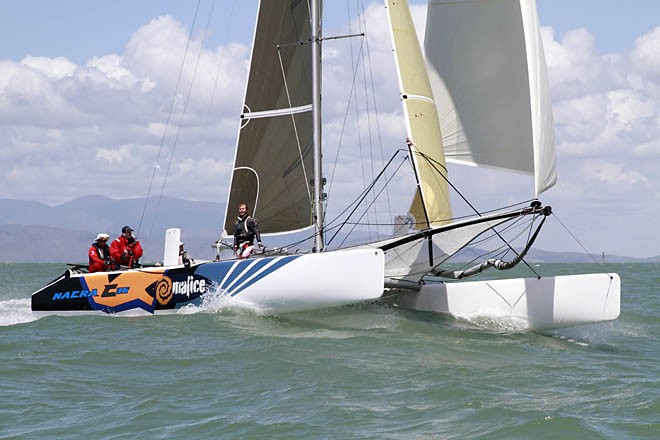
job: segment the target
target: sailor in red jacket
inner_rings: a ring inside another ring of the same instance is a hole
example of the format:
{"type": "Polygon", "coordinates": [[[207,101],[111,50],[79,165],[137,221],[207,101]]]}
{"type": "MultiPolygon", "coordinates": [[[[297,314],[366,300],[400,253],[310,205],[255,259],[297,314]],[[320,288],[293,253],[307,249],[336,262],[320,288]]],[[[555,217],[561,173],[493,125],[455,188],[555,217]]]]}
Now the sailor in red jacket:
{"type": "Polygon", "coordinates": [[[135,267],[139,266],[139,258],[141,258],[143,254],[143,250],[139,241],[132,235],[133,229],[128,226],[124,226],[122,229],[122,235],[121,235],[113,241],[110,247],[110,254],[115,264],[127,267],[135,267]]]}
{"type": "Polygon", "coordinates": [[[107,240],[111,237],[107,234],[103,233],[99,233],[96,238],[95,242],[91,246],[88,251],[89,263],[89,273],[106,271],[115,269],[110,257],[110,250],[107,244],[107,240]]]}

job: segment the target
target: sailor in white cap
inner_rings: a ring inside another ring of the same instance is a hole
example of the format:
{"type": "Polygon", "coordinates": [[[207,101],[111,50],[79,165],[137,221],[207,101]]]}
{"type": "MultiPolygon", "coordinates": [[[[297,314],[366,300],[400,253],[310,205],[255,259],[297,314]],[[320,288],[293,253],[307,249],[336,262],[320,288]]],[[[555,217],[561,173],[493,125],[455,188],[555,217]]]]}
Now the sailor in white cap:
{"type": "Polygon", "coordinates": [[[99,233],[94,241],[88,250],[89,264],[89,273],[106,271],[114,269],[114,266],[111,261],[109,249],[107,242],[111,236],[105,233],[99,233]]]}
{"type": "Polygon", "coordinates": [[[179,251],[178,264],[182,264],[186,267],[188,268],[194,263],[194,259],[193,258],[189,256],[188,252],[184,250],[184,243],[180,241],[179,242],[179,251]]]}

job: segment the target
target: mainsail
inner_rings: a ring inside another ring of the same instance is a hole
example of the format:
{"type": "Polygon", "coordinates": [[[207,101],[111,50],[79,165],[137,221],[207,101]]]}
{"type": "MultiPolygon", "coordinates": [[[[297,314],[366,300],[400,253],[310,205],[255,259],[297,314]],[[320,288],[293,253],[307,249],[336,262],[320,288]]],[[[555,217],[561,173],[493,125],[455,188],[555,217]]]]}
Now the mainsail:
{"type": "Polygon", "coordinates": [[[239,203],[247,203],[252,213],[259,220],[261,233],[278,233],[298,230],[312,226],[311,198],[309,182],[312,177],[312,86],[309,68],[311,61],[311,47],[308,43],[310,38],[310,14],[308,2],[297,0],[269,0],[260,2],[241,126],[238,139],[224,225],[225,231],[233,234],[234,216],[239,203]]]}
{"type": "Polygon", "coordinates": [[[387,0],[387,9],[395,55],[412,158],[419,184],[410,211],[415,220],[415,228],[422,229],[447,223],[452,219],[449,197],[445,160],[437,111],[431,87],[424,63],[421,49],[407,3],[394,0],[387,0]]]}
{"type": "Polygon", "coordinates": [[[428,6],[425,41],[424,47],[429,75],[438,107],[446,160],[473,165],[501,168],[535,175],[535,189],[537,195],[554,185],[556,178],[553,120],[546,67],[535,0],[506,0],[486,1],[464,0],[430,0],[428,6]]]}

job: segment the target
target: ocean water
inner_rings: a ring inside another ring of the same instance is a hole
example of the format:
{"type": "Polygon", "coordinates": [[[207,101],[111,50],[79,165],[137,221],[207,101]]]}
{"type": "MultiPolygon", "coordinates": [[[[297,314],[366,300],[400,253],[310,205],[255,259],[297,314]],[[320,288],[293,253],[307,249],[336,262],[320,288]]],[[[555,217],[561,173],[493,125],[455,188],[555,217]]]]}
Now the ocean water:
{"type": "Polygon", "coordinates": [[[606,265],[544,265],[536,268],[543,274],[615,271],[622,276],[622,314],[617,321],[542,333],[520,330],[512,322],[487,320],[464,321],[436,314],[414,312],[373,304],[276,317],[214,303],[173,316],[137,318],[100,316],[34,318],[30,311],[29,294],[66,269],[58,264],[0,264],[0,439],[383,439],[660,439],[660,264],[606,265]]]}

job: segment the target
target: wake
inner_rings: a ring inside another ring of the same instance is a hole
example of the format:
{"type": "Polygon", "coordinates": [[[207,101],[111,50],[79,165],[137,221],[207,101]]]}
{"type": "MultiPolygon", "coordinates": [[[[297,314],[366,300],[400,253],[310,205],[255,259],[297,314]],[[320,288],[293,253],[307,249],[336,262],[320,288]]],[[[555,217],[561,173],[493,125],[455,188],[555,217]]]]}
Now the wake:
{"type": "Polygon", "coordinates": [[[186,315],[202,313],[215,314],[226,312],[241,313],[246,313],[260,316],[269,315],[269,309],[259,305],[238,300],[226,294],[222,291],[214,286],[211,291],[201,296],[201,303],[197,304],[190,304],[183,307],[177,311],[177,314],[186,315]]]}
{"type": "Polygon", "coordinates": [[[31,309],[31,299],[13,299],[0,301],[0,326],[8,326],[31,322],[38,319],[33,313],[31,309]]]}

